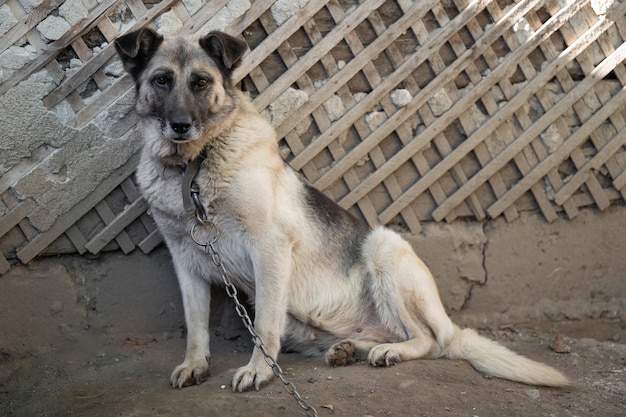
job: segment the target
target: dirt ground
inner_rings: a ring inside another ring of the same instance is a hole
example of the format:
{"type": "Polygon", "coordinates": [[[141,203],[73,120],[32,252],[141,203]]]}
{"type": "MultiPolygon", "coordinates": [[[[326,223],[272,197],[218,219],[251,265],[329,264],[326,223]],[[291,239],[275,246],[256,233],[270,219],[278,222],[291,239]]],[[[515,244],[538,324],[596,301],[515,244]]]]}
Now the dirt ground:
{"type": "MultiPolygon", "coordinates": [[[[566,389],[539,388],[483,376],[462,361],[434,360],[406,362],[390,368],[376,368],[360,363],[343,368],[327,368],[321,359],[306,358],[296,354],[283,354],[278,358],[289,380],[295,384],[300,394],[316,408],[319,416],[477,416],[484,417],[517,416],[626,416],[626,323],[614,320],[593,320],[584,322],[541,322],[481,328],[481,332],[530,357],[548,363],[565,372],[577,385],[566,389]],[[557,331],[565,333],[565,342],[572,348],[570,353],[556,353],[548,348],[557,331]]],[[[115,416],[292,416],[305,415],[276,379],[259,392],[235,393],[230,392],[230,381],[236,368],[247,362],[252,346],[244,330],[238,324],[228,302],[223,302],[221,320],[212,330],[212,376],[201,385],[176,390],[168,386],[168,375],[183,357],[185,342],[182,329],[152,335],[105,331],[96,326],[71,334],[65,341],[34,352],[18,354],[0,350],[0,416],[74,416],[106,417],[115,416]]],[[[46,332],[35,324],[29,331],[46,332]]]]}
{"type": "MultiPolygon", "coordinates": [[[[340,368],[327,368],[320,359],[309,359],[296,354],[280,355],[281,365],[302,396],[317,409],[319,416],[472,416],[488,417],[513,416],[620,416],[626,415],[626,345],[607,340],[564,338],[572,350],[567,354],[553,353],[548,346],[554,334],[537,322],[529,328],[482,329],[484,333],[531,357],[548,363],[566,372],[576,384],[574,388],[561,389],[536,388],[480,375],[465,362],[447,360],[406,362],[390,368],[376,368],[361,364],[340,368]]],[[[57,351],[30,357],[4,357],[0,365],[0,408],[2,416],[181,416],[292,416],[305,415],[277,380],[258,392],[234,393],[230,392],[230,380],[236,367],[247,361],[251,346],[243,332],[219,327],[213,330],[212,376],[202,384],[178,390],[169,387],[167,377],[184,352],[184,339],[178,336],[163,341],[152,337],[124,339],[86,332],[83,339],[73,341],[57,351]]],[[[605,327],[609,338],[626,337],[623,323],[607,322],[578,323],[579,329],[605,327]]]]}
{"type": "MultiPolygon", "coordinates": [[[[618,417],[626,415],[626,329],[625,300],[621,248],[626,248],[616,224],[626,223],[626,216],[618,212],[603,219],[590,215],[564,225],[523,220],[486,231],[454,227],[448,240],[430,231],[423,249],[416,243],[437,277],[459,275],[448,285],[440,285],[446,304],[463,306],[451,315],[458,324],[476,326],[481,333],[521,353],[562,370],[576,385],[565,389],[533,387],[481,375],[463,361],[433,360],[405,362],[390,368],[376,368],[360,363],[343,368],[327,368],[322,361],[293,354],[281,354],[278,361],[301,395],[317,409],[319,416],[392,416],[467,417],[536,416],[618,417]],[[568,353],[556,353],[548,347],[558,333],[572,350],[568,353]],[[577,251],[572,243],[596,250],[577,251]],[[453,286],[470,280],[468,287],[453,286]]],[[[75,255],[40,259],[27,266],[17,265],[0,279],[0,417],[87,416],[91,417],[204,416],[304,416],[303,412],[277,380],[258,392],[232,393],[229,385],[236,368],[247,363],[253,346],[223,292],[214,295],[211,320],[212,376],[201,385],[176,390],[168,386],[169,373],[182,361],[185,349],[184,324],[180,296],[165,247],[150,254],[107,254],[92,259],[75,255]]]]}

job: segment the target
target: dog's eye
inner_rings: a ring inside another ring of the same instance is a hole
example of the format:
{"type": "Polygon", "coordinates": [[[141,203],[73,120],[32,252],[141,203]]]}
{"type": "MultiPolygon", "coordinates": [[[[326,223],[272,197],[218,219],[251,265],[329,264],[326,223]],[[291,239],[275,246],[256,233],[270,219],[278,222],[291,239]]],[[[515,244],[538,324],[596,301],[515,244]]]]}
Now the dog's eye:
{"type": "Polygon", "coordinates": [[[201,78],[197,80],[194,87],[199,90],[204,89],[209,86],[210,82],[211,81],[205,78],[201,78]]]}
{"type": "Polygon", "coordinates": [[[170,81],[169,78],[163,75],[157,75],[153,80],[154,84],[158,87],[159,87],[163,88],[168,87],[170,81]]]}

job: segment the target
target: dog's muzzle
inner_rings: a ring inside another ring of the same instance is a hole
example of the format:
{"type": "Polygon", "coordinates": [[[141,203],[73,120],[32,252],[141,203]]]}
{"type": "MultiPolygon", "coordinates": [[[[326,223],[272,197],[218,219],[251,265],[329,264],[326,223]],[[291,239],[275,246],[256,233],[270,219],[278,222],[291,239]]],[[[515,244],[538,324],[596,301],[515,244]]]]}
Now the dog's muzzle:
{"type": "Polygon", "coordinates": [[[179,117],[163,121],[161,128],[163,136],[166,139],[178,143],[182,143],[194,140],[199,136],[199,130],[191,117],[179,117]]]}
{"type": "Polygon", "coordinates": [[[172,130],[180,135],[184,135],[191,129],[193,121],[190,117],[171,119],[169,123],[172,130]]]}

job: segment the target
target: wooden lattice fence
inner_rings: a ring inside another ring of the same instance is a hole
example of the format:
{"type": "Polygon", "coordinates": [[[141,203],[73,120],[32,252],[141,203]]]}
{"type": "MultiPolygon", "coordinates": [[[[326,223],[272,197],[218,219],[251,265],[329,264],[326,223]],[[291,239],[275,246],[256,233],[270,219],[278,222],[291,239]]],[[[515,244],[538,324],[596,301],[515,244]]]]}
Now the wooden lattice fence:
{"type": "MultiPolygon", "coordinates": [[[[230,1],[83,0],[88,15],[57,41],[44,40],[37,26],[65,2],[58,0],[44,2],[27,14],[18,0],[0,0],[0,6],[12,12],[16,22],[0,39],[0,53],[24,38],[39,50],[37,57],[0,84],[1,95],[36,71],[45,68],[59,83],[42,101],[49,110],[63,104],[73,111],[66,124],[80,130],[132,92],[131,79],[110,69],[116,60],[112,41],[120,34],[147,25],[162,26],[166,20],[177,32],[195,32],[217,27],[246,40],[251,49],[234,77],[251,96],[256,107],[273,117],[284,158],[309,181],[369,224],[388,224],[418,233],[421,222],[505,216],[511,222],[521,210],[540,210],[549,222],[562,214],[573,219],[581,207],[594,206],[601,210],[624,201],[626,181],[625,125],[626,109],[626,3],[616,0],[609,12],[596,10],[588,0],[536,0],[390,0],[230,1]],[[302,2],[294,15],[278,12],[302,2]],[[81,63],[70,74],[67,62],[81,63]]],[[[47,157],[44,149],[27,162],[9,170],[0,181],[4,213],[0,219],[0,272],[8,271],[12,258],[26,263],[41,253],[92,252],[113,249],[150,251],[161,242],[132,178],[136,155],[45,231],[31,227],[28,216],[37,203],[14,193],[11,186],[21,174],[47,157]]],[[[137,120],[132,111],[107,125],[105,135],[118,138],[135,128],[137,120]]]]}

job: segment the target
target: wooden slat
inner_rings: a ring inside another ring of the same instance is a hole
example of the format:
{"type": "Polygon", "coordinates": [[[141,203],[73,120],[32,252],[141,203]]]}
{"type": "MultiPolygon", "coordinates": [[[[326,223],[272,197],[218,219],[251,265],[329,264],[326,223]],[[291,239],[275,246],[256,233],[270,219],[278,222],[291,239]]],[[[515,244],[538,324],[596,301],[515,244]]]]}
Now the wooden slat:
{"type": "Polygon", "coordinates": [[[65,234],[73,245],[78,253],[82,255],[86,252],[86,248],[87,240],[80,231],[78,227],[74,224],[69,228],[65,232],[65,234]]]}
{"type": "Polygon", "coordinates": [[[33,210],[36,206],[35,202],[30,198],[23,201],[16,206],[12,208],[9,212],[0,218],[0,237],[4,236],[8,232],[12,229],[33,210]]]}
{"type": "Polygon", "coordinates": [[[97,238],[102,235],[102,231],[109,229],[111,225],[116,221],[116,215],[110,207],[105,199],[98,202],[94,208],[96,212],[105,224],[105,228],[101,230],[84,245],[91,253],[96,254],[101,250],[109,243],[114,240],[122,251],[126,254],[131,252],[134,248],[134,244],[126,232],[122,228],[118,232],[111,236],[104,243],[103,239],[99,241],[97,238]],[[97,246],[97,250],[92,249],[97,246]],[[98,246],[101,242],[102,246],[98,246]]]}
{"type": "MultiPolygon", "coordinates": [[[[565,141],[563,145],[555,152],[551,154],[513,187],[507,193],[502,199],[492,205],[488,210],[490,216],[495,217],[500,214],[507,205],[511,204],[533,184],[540,180],[550,168],[567,157],[570,152],[588,138],[592,131],[596,128],[609,117],[611,113],[616,111],[622,107],[626,99],[626,85],[611,101],[607,103],[590,119],[565,141]]],[[[584,80],[591,80],[590,84],[598,81],[593,77],[588,77],[584,80]]],[[[622,53],[626,53],[626,43],[620,47],[622,53]]],[[[611,60],[607,58],[603,63],[609,61],[607,67],[611,65],[611,60]]],[[[601,66],[596,67],[601,72],[601,66]]],[[[626,58],[625,54],[621,59],[626,58]]],[[[557,109],[556,105],[553,109],[557,109]]]]}
{"type": "Polygon", "coordinates": [[[253,101],[256,108],[261,110],[264,109],[271,103],[285,90],[304,74],[308,69],[325,56],[341,41],[357,26],[368,17],[371,12],[379,7],[386,0],[365,0],[358,8],[343,19],[324,37],[323,42],[319,42],[312,48],[283,74],[258,96],[253,101]]]}
{"type": "Polygon", "coordinates": [[[2,254],[0,254],[0,275],[7,273],[11,268],[11,266],[10,264],[2,254]]]}
{"type": "Polygon", "coordinates": [[[613,180],[613,185],[617,190],[621,190],[626,187],[626,170],[625,170],[613,180]]]}
{"type": "MultiPolygon", "coordinates": [[[[488,120],[484,125],[457,148],[450,156],[431,171],[433,176],[440,171],[446,171],[458,162],[490,133],[491,133],[515,111],[528,101],[536,91],[540,90],[554,75],[596,39],[605,30],[613,23],[605,20],[599,22],[562,53],[559,58],[549,65],[495,115],[488,120]]],[[[438,221],[445,217],[447,211],[453,208],[466,198],[506,164],[525,146],[545,129],[547,125],[562,113],[555,113],[556,105],[551,111],[554,118],[550,120],[543,115],[541,124],[536,123],[511,145],[504,150],[485,167],[460,188],[433,212],[433,218],[438,221]]],[[[388,207],[381,219],[391,218],[400,209],[410,202],[418,194],[427,182],[424,178],[388,207]]],[[[512,64],[517,65],[517,52],[525,49],[525,45],[534,45],[533,38],[540,39],[550,34],[537,32],[506,60],[512,64]]],[[[598,73],[599,79],[586,78],[583,82],[583,88],[578,87],[577,92],[582,95],[588,89],[611,70],[605,67],[606,72],[598,73]]],[[[498,69],[485,78],[484,82],[500,71],[506,71],[512,67],[503,63],[498,69]]],[[[473,90],[460,100],[455,106],[469,97],[473,97],[475,91],[480,87],[476,86],[473,90]]],[[[573,104],[580,96],[568,103],[573,104]]],[[[560,101],[561,106],[565,106],[566,102],[560,101]]],[[[547,22],[542,28],[547,27],[547,22]]]]}
{"type": "Polygon", "coordinates": [[[152,232],[138,244],[139,248],[145,253],[149,253],[153,250],[163,242],[163,237],[157,229],[152,232]]]}
{"type": "MultiPolygon", "coordinates": [[[[100,68],[110,59],[114,57],[116,53],[114,44],[110,44],[102,50],[102,51],[87,62],[62,84],[46,96],[42,101],[47,108],[51,108],[60,102],[60,101],[86,81],[100,68]]],[[[177,0],[166,0],[151,9],[129,28],[124,33],[139,29],[156,18],[160,14],[168,8],[169,6],[177,0]]],[[[130,78],[126,74],[123,78],[130,78]]],[[[116,84],[120,83],[119,79],[116,84]]]]}
{"type": "Polygon", "coordinates": [[[235,83],[240,81],[254,68],[258,66],[287,39],[301,27],[303,23],[307,21],[325,5],[328,0],[310,0],[298,13],[291,17],[275,31],[273,32],[259,45],[255,49],[245,56],[246,65],[240,66],[233,74],[233,79],[235,83]]]}
{"type": "MultiPolygon", "coordinates": [[[[124,181],[120,185],[120,187],[130,202],[131,201],[135,201],[142,198],[141,193],[134,183],[131,176],[124,181]]],[[[146,211],[146,212],[139,216],[139,221],[141,222],[148,234],[152,233],[156,228],[154,221],[146,211]]]]}
{"type": "MultiPolygon", "coordinates": [[[[395,87],[418,66],[429,58],[429,51],[436,50],[444,44],[449,36],[468,19],[472,18],[482,10],[480,6],[482,2],[475,2],[475,7],[466,9],[465,14],[457,16],[458,22],[456,28],[444,28],[397,69],[345,114],[289,163],[296,169],[300,169],[334,140],[351,127],[354,122],[367,112],[384,96],[395,87]]],[[[378,37],[340,71],[328,80],[323,87],[310,96],[308,101],[296,111],[300,114],[307,114],[318,107],[335,93],[339,87],[347,82],[358,72],[399,36],[407,30],[414,21],[428,12],[431,2],[417,2],[413,8],[386,30],[385,35],[378,37]]],[[[297,126],[297,121],[288,117],[285,122],[277,128],[277,134],[279,138],[297,126]]],[[[323,181],[323,177],[316,181],[316,187],[324,189],[339,177],[338,175],[327,181],[323,181]]],[[[409,113],[414,114],[417,106],[410,104],[398,112],[404,114],[409,113]],[[411,110],[404,110],[409,106],[411,110]]],[[[351,158],[348,167],[352,166],[368,152],[361,152],[359,158],[351,158]]],[[[348,156],[353,154],[354,150],[348,156]]]]}
{"type": "MultiPolygon", "coordinates": [[[[527,42],[504,59],[500,66],[486,77],[424,131],[419,134],[402,152],[397,154],[340,201],[343,205],[349,206],[366,194],[381,180],[392,173],[396,167],[405,162],[412,155],[430,144],[431,140],[453,123],[457,116],[478,100],[501,79],[515,68],[520,59],[528,55],[538,44],[546,39],[575,13],[577,2],[546,22],[540,31],[536,32],[527,42]]],[[[517,7],[511,9],[503,19],[496,24],[466,52],[439,74],[437,78],[443,80],[438,83],[432,82],[413,98],[412,102],[402,109],[380,126],[370,142],[369,138],[351,151],[350,158],[338,162],[315,184],[320,186],[332,180],[348,165],[354,163],[354,159],[368,150],[376,142],[383,138],[398,120],[405,120],[414,112],[415,108],[424,105],[440,88],[442,82],[455,78],[471,62],[479,56],[511,26],[511,22],[518,20],[524,13],[517,13],[528,10],[521,7],[527,3],[519,3],[517,7]],[[391,124],[385,131],[381,130],[386,124],[391,124]]],[[[453,167],[504,120],[502,110],[495,116],[490,119],[477,131],[455,150],[443,161],[426,174],[399,199],[394,202],[395,206],[386,209],[386,214],[381,213],[381,221],[389,220],[397,213],[400,206],[404,207],[453,167]]],[[[515,109],[527,100],[517,103],[515,109]]],[[[507,106],[512,106],[510,101],[507,106]]]]}

